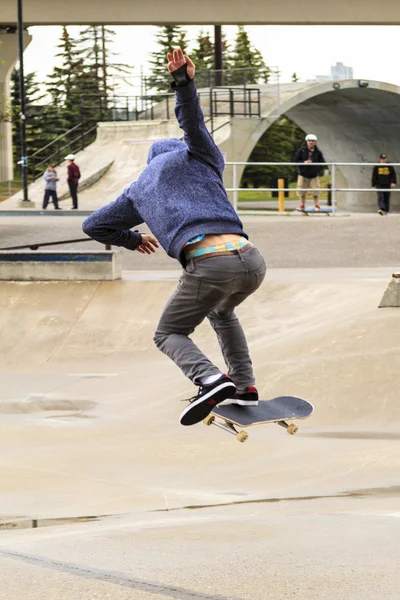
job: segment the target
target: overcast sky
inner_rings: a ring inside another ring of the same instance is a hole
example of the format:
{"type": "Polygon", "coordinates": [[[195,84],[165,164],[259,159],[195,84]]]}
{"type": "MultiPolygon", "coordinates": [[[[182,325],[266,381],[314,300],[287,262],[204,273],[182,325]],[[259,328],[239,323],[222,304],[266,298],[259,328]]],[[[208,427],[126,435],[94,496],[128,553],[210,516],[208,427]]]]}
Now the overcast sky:
{"type": "MultiPolygon", "coordinates": [[[[313,79],[317,75],[329,74],[331,65],[340,62],[354,68],[354,77],[389,82],[400,86],[400,71],[398,61],[398,44],[400,27],[394,26],[378,27],[364,26],[247,26],[252,44],[261,51],[268,66],[278,66],[282,74],[282,81],[289,81],[292,73],[296,72],[301,80],[313,79]]],[[[146,70],[149,53],[156,48],[156,27],[144,26],[121,26],[113,28],[117,33],[114,44],[113,51],[118,53],[117,61],[133,65],[138,73],[141,65],[146,70]]],[[[29,31],[33,38],[25,53],[25,68],[27,72],[35,71],[42,82],[57,62],[55,55],[57,51],[56,46],[61,33],[61,27],[30,27],[29,31]]],[[[223,29],[229,41],[233,41],[237,27],[227,25],[223,29]]],[[[191,26],[186,28],[188,32],[188,39],[193,42],[200,28],[191,26]]],[[[79,34],[80,27],[68,27],[70,32],[74,37],[79,34]]]]}

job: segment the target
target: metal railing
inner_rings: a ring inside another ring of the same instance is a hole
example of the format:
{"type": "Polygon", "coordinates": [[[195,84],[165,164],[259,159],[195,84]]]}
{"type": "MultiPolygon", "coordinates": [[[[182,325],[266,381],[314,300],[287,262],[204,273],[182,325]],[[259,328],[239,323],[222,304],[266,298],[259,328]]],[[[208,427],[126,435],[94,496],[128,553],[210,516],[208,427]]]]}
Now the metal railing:
{"type": "MultiPolygon", "coordinates": [[[[30,244],[21,245],[8,247],[4,247],[0,248],[0,251],[8,251],[24,249],[29,249],[35,251],[42,247],[61,245],[73,243],[78,243],[94,241],[91,237],[85,237],[87,238],[82,238],[66,240],[57,241],[49,242],[41,242],[30,244]]],[[[111,245],[107,244],[105,246],[105,250],[111,250],[111,245]]]]}
{"type": "Polygon", "coordinates": [[[43,167],[53,163],[59,165],[64,159],[64,153],[75,153],[82,150],[94,140],[97,127],[97,125],[89,125],[81,121],[74,127],[62,134],[42,148],[31,155],[30,160],[30,174],[33,181],[42,176],[44,168],[43,167]]]}
{"type": "MultiPolygon", "coordinates": [[[[175,98],[175,93],[140,96],[107,96],[96,94],[84,95],[80,96],[80,116],[82,122],[98,121],[128,121],[151,120],[169,120],[174,118],[175,98]]],[[[200,104],[207,114],[214,117],[226,116],[261,117],[261,94],[259,88],[225,87],[220,87],[198,92],[200,104]]]]}
{"type": "MultiPolygon", "coordinates": [[[[308,166],[303,162],[225,162],[226,166],[233,166],[233,188],[226,188],[226,192],[233,192],[233,205],[236,211],[238,210],[238,196],[239,192],[293,192],[302,191],[312,193],[312,188],[284,187],[252,188],[242,188],[238,187],[238,167],[257,166],[257,167],[264,166],[308,166]]],[[[337,167],[368,167],[381,166],[384,164],[395,167],[400,167],[400,163],[349,163],[335,162],[318,163],[314,162],[312,166],[326,167],[330,170],[331,180],[331,186],[329,190],[331,197],[332,213],[334,216],[337,210],[336,201],[336,192],[388,192],[386,191],[400,192],[400,188],[349,188],[337,187],[336,184],[337,167]]],[[[318,188],[318,192],[324,191],[324,188],[318,188]]]]}
{"type": "MultiPolygon", "coordinates": [[[[236,69],[223,69],[219,70],[211,69],[196,69],[195,79],[197,88],[211,88],[221,86],[242,86],[255,85],[267,83],[274,85],[279,84],[280,78],[280,72],[278,66],[270,66],[268,67],[248,67],[236,69]]],[[[142,69],[140,73],[129,75],[113,75],[111,78],[111,88],[114,94],[125,94],[129,95],[133,90],[133,95],[145,96],[149,94],[153,94],[161,86],[165,86],[165,90],[170,90],[171,77],[164,68],[152,73],[144,73],[142,69]]]]}

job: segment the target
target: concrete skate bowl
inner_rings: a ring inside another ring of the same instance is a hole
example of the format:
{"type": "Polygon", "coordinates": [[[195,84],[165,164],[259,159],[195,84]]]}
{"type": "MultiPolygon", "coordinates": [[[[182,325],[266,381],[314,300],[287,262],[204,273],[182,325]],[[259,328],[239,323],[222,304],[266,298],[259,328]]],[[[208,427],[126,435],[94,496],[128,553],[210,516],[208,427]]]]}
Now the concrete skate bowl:
{"type": "MultiPolygon", "coordinates": [[[[393,424],[400,415],[398,391],[393,384],[393,374],[400,370],[400,328],[396,309],[377,309],[382,292],[382,283],[373,281],[368,283],[269,283],[238,310],[248,335],[261,395],[267,397],[283,394],[294,394],[308,399],[316,405],[316,412],[311,424],[343,426],[364,423],[373,426],[393,424]]],[[[134,396],[140,396],[140,390],[153,385],[144,374],[159,371],[178,386],[177,396],[190,394],[192,387],[155,347],[152,338],[159,315],[175,285],[174,281],[123,281],[117,282],[0,283],[1,362],[3,370],[11,373],[81,372],[135,372],[134,396]]],[[[195,334],[195,338],[215,359],[223,369],[216,340],[208,323],[204,323],[195,334]]],[[[153,402],[162,404],[164,384],[154,381],[153,402]]]]}
{"type": "MultiPolygon", "coordinates": [[[[398,309],[377,309],[383,291],[381,282],[268,282],[237,311],[245,327],[262,398],[293,393],[314,403],[315,413],[302,423],[296,436],[288,436],[282,428],[271,425],[249,429],[249,440],[242,445],[226,432],[202,424],[186,428],[179,425],[178,416],[195,389],[172,363],[156,349],[151,339],[160,313],[176,284],[172,280],[124,280],[117,282],[0,283],[1,380],[0,399],[0,478],[8,492],[2,495],[2,514],[52,518],[129,513],[214,505],[340,496],[358,490],[392,487],[400,464],[398,424],[400,409],[395,381],[400,369],[398,309]]],[[[206,321],[195,333],[194,339],[222,369],[220,352],[212,329],[206,321]]]]}

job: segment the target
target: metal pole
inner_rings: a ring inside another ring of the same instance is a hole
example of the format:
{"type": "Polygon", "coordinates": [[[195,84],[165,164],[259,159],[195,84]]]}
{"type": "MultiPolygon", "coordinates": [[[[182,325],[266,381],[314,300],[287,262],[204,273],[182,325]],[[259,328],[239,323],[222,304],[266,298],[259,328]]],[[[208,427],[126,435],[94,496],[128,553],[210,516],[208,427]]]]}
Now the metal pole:
{"type": "Polygon", "coordinates": [[[19,89],[20,111],[20,123],[21,161],[20,159],[23,191],[23,202],[29,202],[28,193],[27,171],[28,163],[26,148],[26,126],[25,103],[24,69],[23,58],[23,21],[22,0],[17,0],[18,10],[18,21],[17,25],[18,33],[19,72],[19,89]]]}
{"type": "Polygon", "coordinates": [[[283,178],[279,178],[278,181],[278,187],[279,189],[278,196],[279,212],[284,212],[285,210],[285,204],[284,197],[285,193],[284,190],[285,186],[285,182],[283,178]]]}
{"type": "Polygon", "coordinates": [[[233,166],[233,182],[234,194],[233,198],[234,202],[233,203],[235,211],[237,212],[238,206],[238,200],[237,181],[237,166],[235,163],[233,166]]]}
{"type": "Polygon", "coordinates": [[[222,29],[221,25],[214,25],[214,57],[215,79],[215,86],[223,86],[223,80],[222,78],[223,74],[222,70],[223,68],[222,45],[222,29]]]}
{"type": "Polygon", "coordinates": [[[335,215],[336,213],[336,179],[335,164],[332,164],[331,189],[332,214],[335,215]]]}

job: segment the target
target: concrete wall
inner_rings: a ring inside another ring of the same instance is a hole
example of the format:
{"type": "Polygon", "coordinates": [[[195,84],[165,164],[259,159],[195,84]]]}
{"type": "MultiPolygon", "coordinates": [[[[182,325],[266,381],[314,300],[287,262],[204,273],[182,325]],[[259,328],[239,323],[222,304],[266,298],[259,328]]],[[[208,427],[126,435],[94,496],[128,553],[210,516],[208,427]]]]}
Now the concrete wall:
{"type": "MultiPolygon", "coordinates": [[[[304,25],[317,24],[346,24],[393,25],[400,24],[400,4],[398,0],[387,0],[381,3],[370,0],[338,0],[334,1],[306,0],[248,0],[244,3],[227,0],[197,2],[193,0],[175,5],[161,0],[144,3],[137,0],[115,0],[111,3],[94,0],[59,2],[52,0],[24,0],[24,20],[26,25],[75,24],[135,24],[164,25],[174,23],[203,25],[216,24],[300,24],[304,25]]],[[[16,20],[16,12],[17,8],[15,0],[0,0],[0,24],[14,24],[16,20]]]]}
{"type": "Polygon", "coordinates": [[[120,252],[99,252],[93,251],[81,253],[77,252],[56,252],[7,252],[0,253],[0,280],[19,281],[92,280],[113,280],[121,278],[122,261],[120,252]]]}

